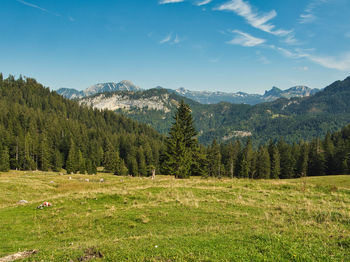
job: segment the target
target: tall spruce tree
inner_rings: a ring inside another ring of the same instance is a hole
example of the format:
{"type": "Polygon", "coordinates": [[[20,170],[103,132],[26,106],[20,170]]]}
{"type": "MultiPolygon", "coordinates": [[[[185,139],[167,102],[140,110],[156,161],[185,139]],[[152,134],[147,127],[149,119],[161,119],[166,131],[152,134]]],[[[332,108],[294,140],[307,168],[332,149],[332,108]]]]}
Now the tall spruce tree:
{"type": "Polygon", "coordinates": [[[281,167],[280,178],[284,179],[288,178],[292,178],[294,175],[294,158],[292,155],[292,150],[291,146],[286,143],[283,139],[282,139],[278,141],[277,146],[278,150],[280,154],[280,165],[281,167]]]}
{"type": "Polygon", "coordinates": [[[71,140],[71,143],[69,151],[68,156],[66,163],[66,170],[68,174],[75,173],[79,170],[79,162],[77,149],[73,140],[71,140]]]}
{"type": "Polygon", "coordinates": [[[49,148],[47,144],[47,140],[46,135],[43,134],[40,142],[39,163],[39,169],[44,171],[48,171],[50,167],[50,155],[49,148]]]}
{"type": "Polygon", "coordinates": [[[105,151],[103,163],[104,169],[104,171],[109,172],[113,172],[116,165],[116,156],[115,158],[116,152],[111,148],[110,147],[106,153],[105,151]]]}
{"type": "Polygon", "coordinates": [[[270,177],[274,179],[278,179],[280,175],[281,170],[280,163],[280,155],[278,150],[275,144],[274,143],[270,143],[269,148],[270,159],[271,165],[270,164],[271,168],[270,177]]]}
{"type": "Polygon", "coordinates": [[[252,175],[254,171],[254,165],[253,167],[254,159],[254,154],[252,145],[252,141],[249,137],[248,139],[245,146],[245,147],[240,154],[238,160],[237,171],[238,177],[248,178],[252,178],[252,175]]]}
{"type": "Polygon", "coordinates": [[[114,171],[114,175],[118,175],[121,176],[126,175],[128,174],[128,170],[125,164],[123,159],[119,156],[119,153],[116,153],[115,156],[116,157],[114,171]]]}
{"type": "Polygon", "coordinates": [[[258,153],[257,152],[256,167],[255,178],[262,179],[266,179],[270,178],[270,170],[271,172],[270,165],[270,157],[268,151],[265,147],[260,147],[258,153]]]}
{"type": "Polygon", "coordinates": [[[325,174],[325,163],[324,152],[323,150],[322,145],[319,139],[315,139],[317,140],[312,141],[310,145],[309,155],[308,170],[308,176],[321,176],[325,174]]]}
{"type": "Polygon", "coordinates": [[[210,147],[209,147],[207,156],[208,160],[208,175],[214,177],[220,177],[223,170],[221,170],[221,162],[222,156],[221,158],[220,148],[217,143],[215,139],[214,139],[210,147]]]}
{"type": "Polygon", "coordinates": [[[194,157],[192,162],[191,171],[191,175],[194,176],[201,176],[205,177],[208,176],[208,161],[205,147],[203,146],[198,146],[198,147],[195,153],[194,152],[194,157]]]}
{"type": "Polygon", "coordinates": [[[62,155],[58,149],[56,149],[54,154],[53,157],[52,161],[53,165],[52,167],[53,171],[57,171],[55,172],[61,171],[63,163],[63,159],[62,155]]]}
{"type": "Polygon", "coordinates": [[[7,147],[5,147],[0,153],[0,171],[5,172],[9,171],[10,167],[10,158],[9,151],[7,147]]]}
{"type": "Polygon", "coordinates": [[[197,139],[195,137],[197,133],[194,127],[190,107],[182,101],[181,101],[179,106],[174,117],[175,122],[171,128],[168,136],[166,140],[166,145],[164,169],[167,173],[173,175],[177,178],[186,178],[190,177],[192,173],[191,168],[194,163],[194,154],[196,153],[198,145],[197,139]]]}
{"type": "Polygon", "coordinates": [[[307,175],[308,167],[308,161],[309,149],[307,144],[305,143],[301,145],[299,156],[296,165],[296,177],[304,177],[307,175]]]}

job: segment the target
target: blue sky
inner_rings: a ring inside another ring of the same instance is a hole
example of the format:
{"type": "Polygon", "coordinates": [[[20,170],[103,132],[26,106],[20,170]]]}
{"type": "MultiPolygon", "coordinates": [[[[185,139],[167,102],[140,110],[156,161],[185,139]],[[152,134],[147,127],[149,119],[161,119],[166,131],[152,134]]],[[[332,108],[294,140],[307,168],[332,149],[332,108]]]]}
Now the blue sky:
{"type": "Polygon", "coordinates": [[[62,87],[81,89],[100,82],[119,81],[127,79],[144,88],[151,88],[159,85],[168,88],[184,87],[191,90],[209,90],[216,91],[262,93],[273,86],[285,89],[295,85],[307,85],[314,88],[322,88],[334,81],[350,76],[350,0],[344,0],[154,0],[2,0],[0,12],[0,72],[6,74],[23,75],[33,77],[45,85],[55,89],[62,87]]]}

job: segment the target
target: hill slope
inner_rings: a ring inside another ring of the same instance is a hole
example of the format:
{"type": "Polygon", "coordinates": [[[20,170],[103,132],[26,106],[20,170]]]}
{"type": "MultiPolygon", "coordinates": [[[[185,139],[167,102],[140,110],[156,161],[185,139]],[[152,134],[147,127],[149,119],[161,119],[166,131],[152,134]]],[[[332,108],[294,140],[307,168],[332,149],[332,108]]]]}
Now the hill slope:
{"type": "Polygon", "coordinates": [[[4,80],[0,73],[0,147],[0,161],[8,161],[8,168],[24,170],[47,169],[59,170],[63,167],[75,173],[89,171],[94,167],[102,165],[106,167],[114,161],[117,151],[129,170],[129,174],[145,174],[149,165],[159,168],[159,156],[162,145],[163,137],[153,129],[146,125],[137,123],[121,115],[118,115],[111,111],[102,111],[80,106],[77,102],[68,100],[44,87],[31,78],[15,80],[12,76],[4,80]]]}

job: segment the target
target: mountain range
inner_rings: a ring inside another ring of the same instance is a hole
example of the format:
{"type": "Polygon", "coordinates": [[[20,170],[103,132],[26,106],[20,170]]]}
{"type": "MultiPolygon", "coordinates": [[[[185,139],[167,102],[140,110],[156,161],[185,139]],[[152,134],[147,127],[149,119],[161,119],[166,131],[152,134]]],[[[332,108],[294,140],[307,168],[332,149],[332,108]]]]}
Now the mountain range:
{"type": "MultiPolygon", "coordinates": [[[[274,86],[271,90],[265,92],[264,95],[254,94],[250,94],[242,92],[231,93],[216,91],[218,92],[204,91],[192,91],[184,88],[180,88],[175,90],[167,89],[170,93],[175,93],[203,104],[215,104],[221,102],[228,102],[238,104],[248,104],[253,105],[266,102],[270,102],[280,98],[303,97],[312,95],[318,92],[320,89],[314,89],[304,86],[295,86],[286,90],[282,90],[274,86]]],[[[121,91],[145,91],[131,82],[131,81],[124,80],[118,83],[102,83],[94,85],[82,91],[79,91],[75,89],[62,88],[56,91],[57,93],[69,99],[78,99],[99,93],[121,91]]],[[[161,87],[157,87],[157,89],[164,89],[161,87]]]]}
{"type": "MultiPolygon", "coordinates": [[[[302,97],[282,98],[269,102],[252,105],[223,102],[215,104],[202,104],[191,99],[181,96],[176,92],[165,89],[159,88],[136,92],[120,91],[96,94],[79,100],[80,104],[102,109],[109,109],[125,115],[133,119],[150,125],[160,132],[166,134],[173,121],[173,116],[179,101],[183,100],[191,106],[195,125],[199,133],[198,138],[201,143],[208,144],[214,139],[222,142],[250,137],[258,144],[262,144],[269,140],[278,140],[281,136],[288,142],[292,143],[301,140],[310,140],[316,137],[322,137],[328,132],[336,131],[350,122],[350,107],[348,101],[350,101],[350,77],[342,81],[337,81],[313,95],[302,97]]],[[[278,90],[274,88],[265,94],[269,97],[273,97],[278,90]]]]}
{"type": "Polygon", "coordinates": [[[256,94],[250,94],[243,92],[230,93],[217,91],[218,92],[202,91],[191,91],[184,88],[180,88],[174,91],[178,94],[203,104],[215,104],[221,102],[228,102],[238,104],[248,104],[253,105],[266,102],[270,102],[276,100],[280,98],[303,97],[312,95],[318,92],[320,89],[312,89],[308,87],[304,86],[296,86],[290,88],[286,90],[282,90],[274,86],[271,90],[265,91],[264,95],[256,94]]]}
{"type": "Polygon", "coordinates": [[[142,89],[141,88],[135,85],[130,81],[126,80],[124,80],[118,83],[111,82],[107,83],[100,83],[87,88],[83,91],[79,91],[75,89],[63,88],[58,89],[56,92],[66,98],[71,99],[77,99],[92,95],[99,93],[107,92],[124,91],[139,91],[142,89]]]}

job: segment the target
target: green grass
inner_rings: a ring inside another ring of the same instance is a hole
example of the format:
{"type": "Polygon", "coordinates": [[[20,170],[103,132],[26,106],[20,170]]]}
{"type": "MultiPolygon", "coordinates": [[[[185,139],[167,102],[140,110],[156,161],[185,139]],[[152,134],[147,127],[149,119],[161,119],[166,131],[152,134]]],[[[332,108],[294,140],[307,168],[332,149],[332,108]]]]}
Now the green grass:
{"type": "Polygon", "coordinates": [[[118,177],[107,174],[100,174],[96,176],[81,175],[61,176],[56,173],[30,172],[13,172],[0,174],[0,257],[20,251],[35,249],[40,251],[23,261],[78,261],[88,249],[100,252],[104,257],[91,260],[120,261],[350,261],[350,176],[315,177],[296,180],[264,180],[256,181],[241,179],[208,179],[194,178],[187,180],[176,180],[171,177],[157,176],[156,180],[145,178],[118,177]],[[54,206],[43,210],[35,209],[42,201],[50,201],[54,206]],[[29,204],[23,205],[16,203],[22,199],[28,200],[29,204]],[[101,176],[106,180],[103,184],[99,182],[101,176]],[[91,182],[86,182],[84,178],[89,178],[91,182]]]}

